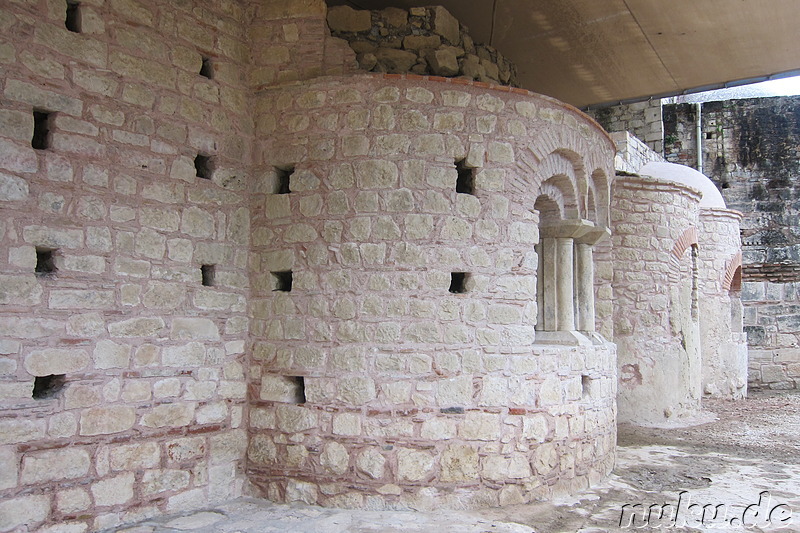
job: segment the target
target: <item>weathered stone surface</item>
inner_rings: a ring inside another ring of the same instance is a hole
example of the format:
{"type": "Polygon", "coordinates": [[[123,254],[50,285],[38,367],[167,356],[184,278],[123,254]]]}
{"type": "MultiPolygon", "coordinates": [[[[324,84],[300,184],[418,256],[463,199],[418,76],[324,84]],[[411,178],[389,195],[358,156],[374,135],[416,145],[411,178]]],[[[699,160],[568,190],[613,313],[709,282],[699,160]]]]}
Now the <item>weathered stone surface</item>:
{"type": "Polygon", "coordinates": [[[33,527],[46,519],[50,511],[51,505],[49,496],[45,495],[32,495],[15,498],[10,498],[0,502],[0,530],[5,531],[10,531],[20,527],[26,526],[33,527]]]}
{"type": "Polygon", "coordinates": [[[435,75],[448,77],[453,76],[459,73],[459,65],[456,53],[453,49],[449,48],[434,50],[429,51],[425,56],[432,70],[435,75]]]}
{"type": "Polygon", "coordinates": [[[134,425],[136,418],[135,410],[133,407],[121,406],[109,406],[107,407],[96,407],[85,410],[81,415],[80,426],[80,434],[89,436],[96,435],[117,433],[128,430],[134,425]]]}
{"type": "Polygon", "coordinates": [[[128,368],[132,349],[130,345],[119,344],[109,340],[104,340],[97,343],[93,355],[95,368],[101,369],[116,368],[128,368]]]}
{"type": "Polygon", "coordinates": [[[160,464],[161,454],[159,445],[155,442],[146,442],[113,447],[109,453],[109,461],[112,470],[119,471],[125,471],[155,468],[160,464]]]}
{"type": "Polygon", "coordinates": [[[13,305],[32,306],[40,303],[43,292],[41,285],[34,276],[0,275],[0,305],[13,305]]]}
{"type": "Polygon", "coordinates": [[[97,506],[107,506],[123,504],[127,502],[133,498],[134,472],[121,474],[115,477],[102,480],[91,485],[91,491],[97,506]]]}
{"type": "Polygon", "coordinates": [[[200,366],[204,364],[206,359],[206,351],[204,345],[199,342],[191,342],[185,345],[174,347],[167,347],[162,350],[162,363],[166,366],[200,366]]]}
{"type": "Polygon", "coordinates": [[[412,482],[422,481],[431,475],[434,464],[434,460],[431,454],[423,451],[415,450],[406,448],[402,448],[397,451],[397,474],[400,479],[412,482]]]}
{"type": "Polygon", "coordinates": [[[0,200],[5,201],[16,201],[23,200],[28,197],[29,193],[28,183],[24,179],[11,175],[0,172],[0,200]]]}
{"type": "Polygon", "coordinates": [[[67,374],[80,371],[86,368],[90,361],[89,355],[85,350],[79,349],[70,349],[51,348],[42,350],[36,350],[32,352],[25,358],[24,367],[29,374],[36,376],[41,376],[67,374]]]}
{"type": "Polygon", "coordinates": [[[385,471],[386,459],[377,448],[368,448],[359,455],[356,461],[356,465],[359,471],[367,475],[373,479],[381,479],[384,475],[385,471]]]}
{"type": "Polygon", "coordinates": [[[27,484],[34,484],[49,481],[80,478],[88,473],[91,463],[88,451],[84,449],[68,448],[67,449],[53,450],[31,453],[24,456],[22,465],[21,482],[27,484]]]}
{"type": "Polygon", "coordinates": [[[190,480],[190,473],[185,470],[148,470],[144,475],[142,481],[142,491],[144,495],[148,496],[161,493],[179,490],[188,487],[190,480]]]}
{"type": "Polygon", "coordinates": [[[211,320],[207,318],[172,318],[170,338],[177,340],[217,340],[220,338],[218,329],[215,323],[211,320]]]}
{"type": "Polygon", "coordinates": [[[165,327],[163,319],[156,317],[147,318],[142,317],[140,318],[134,318],[109,324],[108,328],[109,334],[113,337],[153,337],[157,335],[159,331],[165,327]]]}
{"type": "Polygon", "coordinates": [[[165,404],[159,405],[143,415],[140,422],[142,426],[154,428],[167,427],[180,427],[189,425],[193,421],[195,406],[193,403],[176,403],[174,404],[165,404]]]}
{"type": "Polygon", "coordinates": [[[460,33],[459,22],[444,7],[438,6],[431,7],[434,13],[434,24],[433,28],[435,32],[443,37],[453,45],[458,45],[460,42],[460,33]]]}
{"type": "Polygon", "coordinates": [[[327,21],[332,31],[355,32],[369,31],[372,25],[370,11],[362,10],[355,10],[348,6],[333,6],[328,9],[327,21]]]}
{"type": "Polygon", "coordinates": [[[464,445],[450,445],[443,453],[441,459],[441,477],[444,482],[463,482],[478,479],[479,475],[479,457],[476,449],[470,446],[464,445]]]}
{"type": "Polygon", "coordinates": [[[403,73],[408,72],[417,61],[417,55],[411,52],[389,48],[379,48],[374,54],[379,64],[389,73],[403,73]]]}
{"type": "Polygon", "coordinates": [[[336,442],[332,442],[325,445],[322,453],[320,457],[320,461],[321,465],[333,474],[342,475],[348,470],[349,462],[349,455],[344,446],[336,442]]]}

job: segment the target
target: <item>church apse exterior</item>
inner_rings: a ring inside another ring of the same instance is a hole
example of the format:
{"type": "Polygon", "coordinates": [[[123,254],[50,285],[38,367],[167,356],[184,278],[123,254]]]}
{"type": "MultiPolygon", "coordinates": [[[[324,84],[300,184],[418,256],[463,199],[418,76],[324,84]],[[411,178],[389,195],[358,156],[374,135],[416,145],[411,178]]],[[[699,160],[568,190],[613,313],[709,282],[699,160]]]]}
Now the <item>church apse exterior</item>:
{"type": "MultiPolygon", "coordinates": [[[[185,510],[246,494],[287,502],[378,509],[471,508],[524,503],[580,490],[601,480],[614,467],[618,385],[614,284],[619,282],[616,249],[654,244],[609,236],[633,209],[614,202],[614,142],[594,121],[568,105],[527,91],[468,79],[356,71],[355,54],[344,41],[329,37],[324,3],[312,0],[203,3],[129,0],[68,5],[50,0],[1,7],[9,39],[0,45],[5,72],[0,137],[0,303],[0,403],[0,531],[58,525],[80,531],[110,528],[160,513],[185,510]]],[[[670,253],[696,220],[699,191],[672,184],[641,201],[679,211],[656,243],[670,253]]],[[[670,335],[690,331],[696,284],[685,255],[677,256],[674,311],[689,318],[670,335]]],[[[735,241],[708,262],[715,278],[735,241]]],[[[668,275],[659,255],[650,258],[658,271],[668,275]]]]}

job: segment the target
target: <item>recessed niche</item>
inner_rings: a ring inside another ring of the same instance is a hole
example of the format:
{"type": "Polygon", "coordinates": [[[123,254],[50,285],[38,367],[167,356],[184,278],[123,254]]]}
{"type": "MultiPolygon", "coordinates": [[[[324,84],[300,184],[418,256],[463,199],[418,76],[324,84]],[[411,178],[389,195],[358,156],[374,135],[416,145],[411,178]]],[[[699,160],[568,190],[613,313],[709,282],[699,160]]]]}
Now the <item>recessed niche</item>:
{"type": "Polygon", "coordinates": [[[464,159],[455,162],[455,166],[457,170],[456,193],[475,195],[474,182],[474,176],[475,172],[473,168],[467,167],[464,159]]]}
{"type": "Polygon", "coordinates": [[[57,268],[55,264],[55,254],[56,250],[52,249],[36,247],[36,257],[35,274],[41,277],[52,276],[57,272],[57,268]]]}
{"type": "Polygon", "coordinates": [[[297,376],[295,377],[290,377],[292,384],[292,391],[294,398],[294,403],[301,404],[306,403],[305,387],[304,376],[297,376]]]}
{"type": "Polygon", "coordinates": [[[32,394],[32,398],[37,399],[48,399],[56,397],[63,387],[65,383],[65,375],[49,375],[45,376],[39,376],[35,377],[34,385],[32,394]]]}
{"type": "Polygon", "coordinates": [[[469,273],[463,272],[451,272],[451,283],[449,288],[449,292],[457,294],[466,293],[467,291],[466,285],[469,278],[469,273]]]}
{"type": "Polygon", "coordinates": [[[214,157],[198,154],[195,158],[194,163],[197,177],[203,179],[211,179],[214,168],[214,157]]]}
{"type": "Polygon", "coordinates": [[[212,287],[210,286],[215,286],[215,269],[216,265],[201,265],[201,271],[202,285],[212,287]]]}
{"type": "Polygon", "coordinates": [[[213,65],[211,59],[207,57],[202,58],[201,68],[199,72],[200,76],[210,79],[213,79],[213,65]]]}
{"type": "Polygon", "coordinates": [[[585,399],[591,397],[591,383],[592,381],[590,377],[586,375],[581,376],[582,396],[585,399]]]}
{"type": "Polygon", "coordinates": [[[44,150],[49,148],[50,144],[50,123],[51,113],[44,111],[39,111],[33,110],[34,128],[31,143],[32,148],[39,150],[44,150]]]}
{"type": "Polygon", "coordinates": [[[77,34],[81,32],[81,16],[80,3],[75,1],[67,0],[66,3],[66,8],[65,25],[66,29],[77,34]]]}
{"type": "Polygon", "coordinates": [[[278,272],[271,272],[272,279],[273,283],[273,291],[288,292],[292,291],[292,271],[282,271],[278,272]]]}
{"type": "Polygon", "coordinates": [[[290,187],[290,183],[291,175],[295,172],[295,168],[293,167],[275,167],[276,174],[276,178],[274,192],[276,194],[288,194],[291,192],[290,187]]]}

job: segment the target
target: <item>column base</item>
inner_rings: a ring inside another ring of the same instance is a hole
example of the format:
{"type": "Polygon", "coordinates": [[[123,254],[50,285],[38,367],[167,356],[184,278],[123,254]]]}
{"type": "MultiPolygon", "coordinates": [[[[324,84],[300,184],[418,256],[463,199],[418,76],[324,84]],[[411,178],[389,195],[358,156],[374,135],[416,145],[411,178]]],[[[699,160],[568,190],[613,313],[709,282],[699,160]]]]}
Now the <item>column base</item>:
{"type": "Polygon", "coordinates": [[[587,346],[597,344],[594,340],[577,331],[536,331],[534,343],[537,344],[560,345],[576,345],[587,346]]]}

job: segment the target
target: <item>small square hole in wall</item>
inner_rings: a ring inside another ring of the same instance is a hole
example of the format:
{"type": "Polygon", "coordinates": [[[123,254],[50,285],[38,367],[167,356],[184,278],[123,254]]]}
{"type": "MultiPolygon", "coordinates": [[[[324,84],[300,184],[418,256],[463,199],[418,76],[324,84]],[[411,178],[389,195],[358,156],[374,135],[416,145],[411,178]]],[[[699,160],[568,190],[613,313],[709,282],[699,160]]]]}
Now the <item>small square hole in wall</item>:
{"type": "Polygon", "coordinates": [[[465,160],[455,161],[457,172],[456,192],[459,193],[474,195],[475,194],[474,183],[474,178],[475,170],[466,166],[465,160]]]}
{"type": "Polygon", "coordinates": [[[199,72],[200,76],[210,79],[213,79],[213,65],[211,59],[207,57],[203,57],[202,60],[201,68],[199,72]]]}
{"type": "Polygon", "coordinates": [[[32,148],[39,150],[44,150],[49,148],[50,144],[50,129],[51,113],[44,111],[33,110],[34,125],[33,136],[32,135],[31,144],[32,148]]]}
{"type": "Polygon", "coordinates": [[[291,175],[295,172],[295,168],[292,166],[290,167],[275,167],[276,175],[276,179],[274,191],[275,194],[288,194],[291,192],[290,187],[290,183],[291,175]]]}
{"type": "Polygon", "coordinates": [[[591,397],[591,385],[592,379],[586,375],[581,376],[582,396],[585,399],[591,397]]]}
{"type": "Polygon", "coordinates": [[[290,377],[293,383],[293,388],[294,402],[298,404],[302,404],[306,403],[305,386],[304,377],[302,376],[290,377]]]}
{"type": "Polygon", "coordinates": [[[55,263],[55,254],[56,250],[44,248],[36,247],[36,257],[35,274],[40,277],[53,276],[57,271],[55,263]]]}
{"type": "Polygon", "coordinates": [[[279,272],[271,272],[273,280],[273,291],[288,292],[292,291],[292,271],[281,271],[279,272]]]}
{"type": "Polygon", "coordinates": [[[56,397],[63,387],[65,383],[65,375],[50,375],[46,376],[39,376],[35,377],[34,385],[32,394],[32,398],[37,399],[48,399],[56,397]]]}
{"type": "Polygon", "coordinates": [[[202,285],[212,287],[210,286],[215,286],[215,269],[216,265],[202,265],[201,267],[202,285]]]}
{"type": "Polygon", "coordinates": [[[211,179],[214,168],[214,157],[198,154],[195,158],[194,163],[197,177],[203,179],[211,179]]]}
{"type": "Polygon", "coordinates": [[[449,292],[459,294],[468,292],[467,291],[466,285],[469,278],[469,273],[461,272],[451,272],[451,283],[449,288],[449,292]]]}
{"type": "Polygon", "coordinates": [[[67,0],[66,5],[65,28],[72,32],[79,33],[81,32],[81,20],[80,3],[75,1],[67,0]]]}

